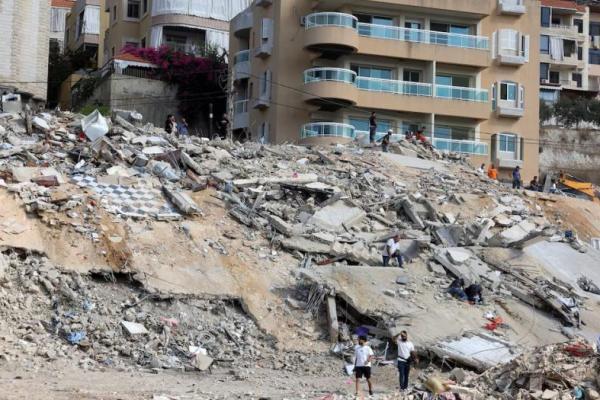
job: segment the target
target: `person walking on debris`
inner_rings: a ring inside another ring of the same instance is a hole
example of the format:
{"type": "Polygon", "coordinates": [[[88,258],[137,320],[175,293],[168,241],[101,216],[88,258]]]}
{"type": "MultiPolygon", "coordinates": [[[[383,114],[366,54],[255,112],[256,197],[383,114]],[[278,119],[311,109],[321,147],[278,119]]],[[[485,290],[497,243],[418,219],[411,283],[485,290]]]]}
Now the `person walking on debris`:
{"type": "Polygon", "coordinates": [[[497,180],[498,172],[494,165],[495,164],[490,164],[490,166],[487,172],[488,177],[493,180],[497,180]]]}
{"type": "Polygon", "coordinates": [[[448,289],[448,293],[462,301],[466,301],[467,300],[467,296],[465,292],[464,287],[465,284],[463,279],[461,278],[456,278],[451,284],[448,289]]]}
{"type": "Polygon", "coordinates": [[[359,336],[359,343],[354,348],[354,364],[355,382],[356,396],[358,396],[360,387],[360,379],[364,377],[367,381],[369,391],[369,395],[373,395],[373,391],[371,379],[371,364],[374,358],[375,358],[374,353],[371,347],[367,345],[367,336],[359,336]]]}
{"type": "Polygon", "coordinates": [[[471,285],[467,287],[464,291],[467,297],[467,299],[470,303],[477,304],[483,304],[484,300],[482,294],[482,289],[481,285],[477,284],[471,284],[471,285]]]}
{"type": "Polygon", "coordinates": [[[370,117],[369,120],[369,131],[370,143],[374,143],[376,138],[377,125],[376,118],[376,113],[372,112],[370,117]]]}
{"type": "Polygon", "coordinates": [[[396,258],[399,267],[403,269],[403,258],[399,248],[400,235],[396,234],[394,237],[389,239],[386,243],[384,247],[382,255],[383,261],[383,266],[385,267],[389,266],[390,257],[396,258]]]}
{"type": "Polygon", "coordinates": [[[171,114],[170,113],[167,117],[165,124],[165,128],[164,128],[167,133],[170,134],[177,132],[177,125],[175,119],[175,117],[171,114]]]}
{"type": "Polygon", "coordinates": [[[408,389],[409,380],[410,366],[412,362],[418,362],[413,343],[409,341],[407,331],[403,330],[395,339],[398,348],[397,365],[399,376],[399,386],[401,391],[408,389]]]}
{"type": "Polygon", "coordinates": [[[384,152],[388,152],[388,149],[393,131],[391,130],[389,130],[387,134],[383,137],[381,142],[382,144],[382,151],[384,152]]]}
{"type": "Polygon", "coordinates": [[[516,166],[513,171],[512,174],[512,185],[513,189],[521,189],[521,178],[520,167],[518,166],[516,166]]]}

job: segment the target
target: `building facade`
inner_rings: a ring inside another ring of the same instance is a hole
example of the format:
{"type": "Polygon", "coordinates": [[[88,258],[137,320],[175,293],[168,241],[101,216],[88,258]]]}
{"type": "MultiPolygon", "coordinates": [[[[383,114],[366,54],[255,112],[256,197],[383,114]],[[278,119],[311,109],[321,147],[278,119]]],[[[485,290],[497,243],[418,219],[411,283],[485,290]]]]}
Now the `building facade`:
{"type": "Polygon", "coordinates": [[[66,22],[67,15],[75,4],[75,0],[52,0],[50,12],[50,32],[49,30],[50,47],[51,51],[61,52],[65,49],[64,45],[66,22]]]}
{"type": "Polygon", "coordinates": [[[252,138],[269,142],[332,143],[367,137],[369,113],[377,112],[379,137],[390,129],[400,135],[424,126],[426,134],[438,149],[470,154],[477,162],[494,162],[504,175],[517,165],[524,167],[526,176],[537,175],[539,126],[539,60],[540,2],[536,0],[320,0],[289,0],[283,1],[255,0],[252,6],[232,19],[230,50],[232,57],[231,74],[234,85],[233,130],[249,132],[252,138]]]}
{"type": "Polygon", "coordinates": [[[106,35],[105,42],[104,60],[108,61],[120,53],[125,46],[146,47],[159,47],[165,45],[181,51],[193,54],[200,53],[205,48],[205,44],[209,43],[224,49],[228,49],[229,39],[229,22],[231,18],[249,5],[250,0],[181,0],[177,1],[167,0],[106,0],[106,12],[109,16],[109,28],[106,35]]]}
{"type": "Polygon", "coordinates": [[[64,38],[66,47],[72,51],[76,51],[81,50],[86,51],[94,62],[96,68],[103,65],[104,43],[104,38],[105,32],[108,27],[108,15],[104,12],[106,0],[77,0],[66,17],[64,38]]]}
{"type": "Polygon", "coordinates": [[[45,100],[47,88],[49,45],[50,2],[33,0],[3,0],[0,4],[0,25],[3,35],[0,45],[0,88],[15,89],[28,97],[30,96],[38,100],[45,100]]]}

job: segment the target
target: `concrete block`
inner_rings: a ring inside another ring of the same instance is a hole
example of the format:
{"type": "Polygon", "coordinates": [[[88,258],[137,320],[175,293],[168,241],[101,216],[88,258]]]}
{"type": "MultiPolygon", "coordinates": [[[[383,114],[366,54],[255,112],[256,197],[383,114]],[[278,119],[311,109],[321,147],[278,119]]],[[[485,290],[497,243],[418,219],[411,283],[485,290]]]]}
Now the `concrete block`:
{"type": "Polygon", "coordinates": [[[339,325],[337,317],[336,301],[334,296],[327,296],[327,313],[328,323],[329,329],[330,339],[332,343],[337,343],[339,335],[339,325]]]}
{"type": "Polygon", "coordinates": [[[121,324],[128,334],[132,336],[144,334],[147,334],[148,332],[144,325],[138,323],[125,321],[121,321],[121,324]]]}
{"type": "Polygon", "coordinates": [[[468,250],[461,248],[448,248],[447,251],[448,258],[449,258],[451,262],[458,265],[463,264],[470,258],[471,258],[472,253],[468,250]]]}
{"type": "Polygon", "coordinates": [[[355,225],[361,222],[366,215],[366,212],[359,208],[348,204],[344,200],[340,200],[319,210],[308,220],[308,224],[314,225],[322,229],[338,232],[355,225]]]}

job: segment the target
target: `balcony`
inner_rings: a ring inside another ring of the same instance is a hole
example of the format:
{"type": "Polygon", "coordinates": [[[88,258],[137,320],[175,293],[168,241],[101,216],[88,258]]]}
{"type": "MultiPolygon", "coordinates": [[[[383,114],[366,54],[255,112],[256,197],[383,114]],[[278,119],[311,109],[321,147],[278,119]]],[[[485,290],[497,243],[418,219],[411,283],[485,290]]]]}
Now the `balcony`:
{"type": "Polygon", "coordinates": [[[304,99],[307,103],[333,110],[346,106],[356,104],[358,95],[355,84],[356,78],[356,73],[350,70],[338,68],[312,68],[304,72],[304,83],[306,88],[304,99]]]}
{"type": "Polygon", "coordinates": [[[526,7],[523,0],[498,0],[498,7],[500,14],[509,15],[522,15],[526,13],[526,7]]]}
{"type": "Polygon", "coordinates": [[[236,37],[241,38],[248,37],[254,21],[253,18],[253,13],[247,10],[242,12],[236,16],[231,20],[231,32],[233,32],[236,37]]]}
{"type": "Polygon", "coordinates": [[[527,62],[527,58],[523,52],[503,50],[501,50],[498,55],[498,62],[503,65],[511,65],[516,66],[523,65],[527,62]]]}
{"type": "Polygon", "coordinates": [[[166,46],[175,51],[191,55],[197,56],[201,56],[204,52],[205,46],[200,44],[182,43],[165,41],[162,45],[166,46]]]}
{"type": "Polygon", "coordinates": [[[348,143],[355,139],[355,130],[354,126],[342,123],[328,122],[316,122],[303,125],[301,128],[300,139],[304,144],[337,143],[348,143]]]}
{"type": "Polygon", "coordinates": [[[234,81],[238,81],[240,80],[249,78],[251,74],[250,54],[250,50],[243,50],[238,52],[234,56],[234,60],[233,73],[234,81]]]}
{"type": "Polygon", "coordinates": [[[254,99],[252,105],[254,109],[264,110],[270,107],[271,102],[270,101],[270,96],[267,94],[261,94],[259,97],[254,99]]]}
{"type": "Polygon", "coordinates": [[[361,90],[378,92],[391,93],[401,95],[424,96],[431,97],[433,85],[428,83],[411,82],[405,81],[391,80],[363,77],[358,77],[356,80],[357,87],[361,90]]]}
{"type": "Polygon", "coordinates": [[[264,43],[260,45],[254,49],[254,53],[255,57],[261,58],[264,59],[272,55],[273,49],[273,45],[271,41],[266,42],[268,43],[264,43]]]}
{"type": "Polygon", "coordinates": [[[234,104],[234,118],[232,127],[234,130],[238,129],[249,128],[249,117],[248,106],[249,100],[245,99],[245,100],[236,101],[234,104]]]}
{"type": "Polygon", "coordinates": [[[461,87],[442,85],[435,85],[435,96],[439,98],[458,100],[474,102],[488,102],[488,91],[485,89],[481,89],[466,87],[461,87]]]}
{"type": "Polygon", "coordinates": [[[358,37],[357,26],[358,22],[357,18],[349,14],[330,12],[309,14],[305,19],[305,47],[311,51],[335,55],[348,54],[356,52],[358,48],[358,37]]]}
{"type": "Polygon", "coordinates": [[[474,155],[480,155],[487,156],[489,153],[489,147],[487,143],[471,140],[464,140],[441,138],[435,138],[434,136],[433,143],[434,147],[438,150],[444,152],[450,152],[474,155]]]}
{"type": "Polygon", "coordinates": [[[521,118],[524,114],[524,109],[518,106],[512,102],[499,101],[496,107],[495,111],[497,116],[501,117],[514,118],[521,118]]]}
{"type": "Polygon", "coordinates": [[[363,23],[359,23],[358,26],[359,35],[362,36],[390,40],[394,40],[437,45],[482,50],[489,50],[489,41],[488,37],[434,31],[393,26],[378,25],[363,23]]]}

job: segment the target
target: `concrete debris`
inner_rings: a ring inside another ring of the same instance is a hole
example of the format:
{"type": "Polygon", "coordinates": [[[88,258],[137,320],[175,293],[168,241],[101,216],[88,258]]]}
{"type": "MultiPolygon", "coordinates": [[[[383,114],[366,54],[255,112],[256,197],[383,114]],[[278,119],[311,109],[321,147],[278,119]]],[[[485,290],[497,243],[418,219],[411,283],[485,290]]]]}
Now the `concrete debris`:
{"type": "Polygon", "coordinates": [[[136,335],[147,334],[148,332],[144,325],[137,323],[125,321],[121,321],[121,325],[122,325],[129,335],[134,336],[136,335]]]}

